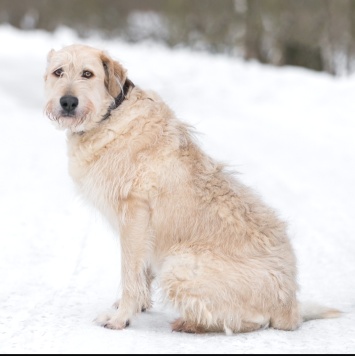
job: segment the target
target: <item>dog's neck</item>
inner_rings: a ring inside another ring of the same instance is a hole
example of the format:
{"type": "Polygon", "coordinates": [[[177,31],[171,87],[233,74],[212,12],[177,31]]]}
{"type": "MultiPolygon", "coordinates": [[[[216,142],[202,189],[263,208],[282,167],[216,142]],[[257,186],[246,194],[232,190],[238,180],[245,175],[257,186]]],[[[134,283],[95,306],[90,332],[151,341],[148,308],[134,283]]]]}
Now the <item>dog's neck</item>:
{"type": "Polygon", "coordinates": [[[111,111],[114,110],[120,106],[122,102],[126,99],[126,96],[128,92],[131,87],[134,88],[135,86],[133,82],[129,79],[127,78],[123,86],[123,89],[115,99],[115,100],[109,107],[106,113],[103,117],[101,121],[103,121],[109,118],[111,114],[111,111]]]}

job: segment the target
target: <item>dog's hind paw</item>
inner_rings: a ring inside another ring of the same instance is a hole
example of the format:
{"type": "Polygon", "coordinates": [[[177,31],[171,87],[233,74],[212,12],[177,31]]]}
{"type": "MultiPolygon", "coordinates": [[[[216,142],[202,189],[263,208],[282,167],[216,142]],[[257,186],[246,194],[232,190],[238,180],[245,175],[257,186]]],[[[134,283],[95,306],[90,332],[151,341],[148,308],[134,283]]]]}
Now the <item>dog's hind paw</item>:
{"type": "Polygon", "coordinates": [[[205,333],[206,331],[203,327],[194,323],[185,321],[181,318],[178,318],[173,322],[171,324],[172,331],[181,332],[198,334],[205,333]]]}

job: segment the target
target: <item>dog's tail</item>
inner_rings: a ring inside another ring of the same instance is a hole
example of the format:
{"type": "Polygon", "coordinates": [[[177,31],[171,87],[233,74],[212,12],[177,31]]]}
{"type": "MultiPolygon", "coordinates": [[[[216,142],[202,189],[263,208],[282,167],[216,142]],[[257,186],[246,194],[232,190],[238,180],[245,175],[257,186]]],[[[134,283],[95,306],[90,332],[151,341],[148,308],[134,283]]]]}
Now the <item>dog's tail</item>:
{"type": "Polygon", "coordinates": [[[318,319],[337,318],[343,313],[337,309],[324,306],[311,302],[301,302],[300,305],[301,314],[303,321],[318,319]]]}

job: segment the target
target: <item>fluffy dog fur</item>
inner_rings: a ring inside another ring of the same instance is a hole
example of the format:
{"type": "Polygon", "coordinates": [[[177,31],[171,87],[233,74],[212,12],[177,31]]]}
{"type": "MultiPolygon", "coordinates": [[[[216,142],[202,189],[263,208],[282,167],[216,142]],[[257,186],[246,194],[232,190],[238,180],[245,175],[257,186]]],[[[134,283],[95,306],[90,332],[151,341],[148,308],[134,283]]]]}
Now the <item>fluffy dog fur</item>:
{"type": "Polygon", "coordinates": [[[294,330],[306,319],[338,316],[338,310],[316,307],[303,315],[296,296],[297,290],[295,257],[288,239],[284,222],[249,189],[201,150],[195,141],[189,127],[177,119],[172,111],[155,93],[145,91],[136,86],[129,88],[122,103],[116,109],[112,106],[117,96],[121,95],[127,78],[126,70],[103,51],[83,45],[73,45],[49,53],[45,81],[47,100],[45,111],[58,127],[67,130],[69,172],[79,189],[107,218],[120,237],[122,253],[122,295],[114,312],[99,318],[98,322],[108,328],[117,329],[125,328],[134,314],[151,307],[150,284],[155,277],[165,297],[179,312],[181,317],[172,323],[172,330],[188,332],[224,331],[230,333],[251,331],[270,326],[277,329],[294,330]],[[71,100],[63,105],[62,99],[69,96],[71,100]]]}

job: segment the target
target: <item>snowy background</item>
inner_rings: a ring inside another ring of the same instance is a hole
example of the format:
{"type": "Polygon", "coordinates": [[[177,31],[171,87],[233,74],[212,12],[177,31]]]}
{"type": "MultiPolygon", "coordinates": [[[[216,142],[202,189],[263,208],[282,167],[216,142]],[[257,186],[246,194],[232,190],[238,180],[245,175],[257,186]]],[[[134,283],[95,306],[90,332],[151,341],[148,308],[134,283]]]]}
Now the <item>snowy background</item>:
{"type": "Polygon", "coordinates": [[[353,353],[355,349],[355,77],[334,78],[328,75],[295,68],[278,68],[185,50],[170,50],[151,43],[130,45],[117,40],[104,41],[97,37],[80,40],[69,29],[61,29],[53,34],[37,31],[22,32],[7,26],[0,26],[0,322],[0,353],[310,353],[353,353]],[[290,332],[269,329],[258,332],[228,336],[221,334],[195,335],[172,333],[169,324],[177,315],[156,303],[151,311],[134,317],[129,328],[122,331],[109,330],[95,325],[93,319],[112,305],[119,293],[120,269],[120,253],[118,239],[98,214],[87,207],[77,195],[67,172],[65,133],[56,130],[44,115],[43,77],[47,52],[75,42],[83,42],[106,50],[125,65],[133,82],[142,87],[156,90],[174,110],[178,117],[191,124],[200,132],[199,142],[210,155],[228,164],[241,173],[238,178],[253,188],[289,223],[289,234],[298,259],[300,292],[299,299],[313,301],[341,309],[344,313],[339,319],[317,320],[304,323],[298,331],[290,332]]]}

